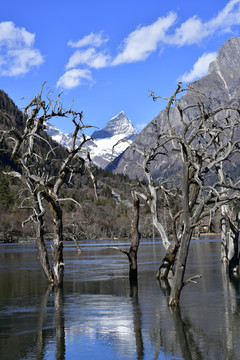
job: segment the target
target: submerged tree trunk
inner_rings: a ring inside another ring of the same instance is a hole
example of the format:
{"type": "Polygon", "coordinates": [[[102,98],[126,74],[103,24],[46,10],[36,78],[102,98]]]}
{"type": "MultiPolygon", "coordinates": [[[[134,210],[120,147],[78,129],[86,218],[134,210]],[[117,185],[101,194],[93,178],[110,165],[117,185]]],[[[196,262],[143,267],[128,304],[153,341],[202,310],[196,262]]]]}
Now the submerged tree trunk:
{"type": "MultiPolygon", "coordinates": [[[[41,196],[41,192],[37,193],[34,191],[32,191],[33,195],[34,203],[33,207],[35,211],[36,215],[36,243],[38,251],[39,260],[43,271],[49,283],[53,283],[54,281],[54,277],[50,262],[49,261],[48,253],[44,239],[44,220],[43,215],[44,217],[45,212],[42,205],[41,196]]],[[[31,188],[31,183],[27,182],[29,188],[31,188]]]]}
{"type": "Polygon", "coordinates": [[[228,257],[229,261],[229,271],[231,272],[235,272],[235,273],[239,272],[239,257],[238,244],[239,232],[237,227],[232,223],[231,219],[229,219],[230,228],[229,235],[228,257]]]}
{"type": "Polygon", "coordinates": [[[184,285],[184,276],[185,272],[188,253],[190,243],[192,235],[192,231],[189,229],[184,232],[179,250],[179,254],[177,259],[175,275],[174,274],[173,284],[171,290],[169,301],[169,306],[178,306],[180,297],[181,291],[184,285]]]}
{"type": "Polygon", "coordinates": [[[72,238],[75,245],[77,249],[78,253],[79,254],[83,253],[82,252],[81,248],[78,243],[76,236],[75,237],[74,233],[72,238]]]}
{"type": "Polygon", "coordinates": [[[137,260],[137,254],[141,236],[138,229],[139,225],[139,199],[136,194],[135,192],[131,195],[133,196],[132,211],[131,235],[131,245],[129,250],[128,251],[117,247],[112,247],[112,249],[114,249],[118,250],[127,255],[129,263],[129,277],[131,288],[133,288],[138,285],[137,284],[138,269],[137,260]]]}
{"type": "Polygon", "coordinates": [[[185,146],[182,146],[183,167],[182,172],[182,197],[183,219],[183,229],[182,237],[177,260],[175,273],[171,290],[169,301],[169,306],[178,306],[180,296],[181,292],[184,282],[184,277],[189,247],[192,235],[192,229],[190,226],[191,211],[190,208],[190,190],[189,192],[190,185],[189,181],[190,177],[189,174],[188,155],[185,146]]]}
{"type": "Polygon", "coordinates": [[[50,283],[53,283],[54,281],[53,273],[50,265],[47,251],[44,239],[43,226],[43,220],[42,218],[38,218],[37,228],[36,235],[36,243],[38,251],[39,260],[43,271],[47,279],[50,283]]]}
{"type": "Polygon", "coordinates": [[[54,215],[54,220],[55,226],[54,233],[53,250],[52,254],[53,258],[53,266],[54,280],[54,284],[58,286],[62,286],[63,282],[64,269],[63,256],[63,230],[62,215],[62,211],[59,205],[60,204],[55,204],[54,209],[55,214],[54,215]]]}
{"type": "Polygon", "coordinates": [[[57,286],[62,286],[63,282],[64,267],[63,258],[63,237],[62,230],[63,228],[62,223],[61,208],[60,211],[59,216],[54,219],[55,224],[54,237],[52,251],[53,265],[50,264],[47,250],[46,245],[44,239],[43,222],[43,218],[38,218],[36,238],[36,243],[38,251],[39,260],[43,271],[48,281],[53,284],[57,286]]]}
{"type": "Polygon", "coordinates": [[[177,239],[174,239],[168,248],[160,266],[158,271],[156,275],[156,278],[159,280],[166,280],[168,277],[169,273],[173,266],[175,262],[177,253],[180,245],[179,241],[177,239]]]}
{"type": "Polygon", "coordinates": [[[230,273],[239,271],[239,255],[238,244],[239,232],[237,224],[234,223],[233,214],[234,211],[230,211],[230,209],[224,204],[221,209],[221,262],[228,264],[228,269],[230,273]],[[227,228],[227,223],[229,224],[227,228]]]}
{"type": "Polygon", "coordinates": [[[174,221],[173,224],[173,238],[171,243],[167,250],[165,255],[160,266],[156,275],[157,280],[167,280],[169,275],[170,270],[172,270],[176,259],[177,253],[179,249],[180,243],[178,236],[176,232],[176,225],[174,221]]]}
{"type": "Polygon", "coordinates": [[[228,261],[228,252],[227,235],[227,221],[226,216],[227,218],[226,211],[226,205],[222,205],[224,206],[221,206],[221,261],[227,263],[228,261]]]}
{"type": "Polygon", "coordinates": [[[137,281],[137,253],[139,245],[140,239],[140,235],[138,227],[139,227],[139,198],[134,193],[133,198],[132,213],[133,213],[131,229],[131,245],[130,249],[128,253],[129,265],[129,277],[130,281],[137,281]]]}

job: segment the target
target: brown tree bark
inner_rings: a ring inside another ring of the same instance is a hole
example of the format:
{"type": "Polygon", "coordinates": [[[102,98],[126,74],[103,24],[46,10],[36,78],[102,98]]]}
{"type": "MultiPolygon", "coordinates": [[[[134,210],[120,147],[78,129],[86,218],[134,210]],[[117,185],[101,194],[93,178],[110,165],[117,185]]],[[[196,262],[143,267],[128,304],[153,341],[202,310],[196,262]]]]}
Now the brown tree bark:
{"type": "Polygon", "coordinates": [[[188,229],[183,235],[180,247],[176,265],[176,269],[171,290],[169,301],[169,306],[171,307],[178,306],[180,297],[181,291],[184,285],[184,276],[186,268],[186,265],[189,247],[192,235],[192,231],[188,229]]]}
{"type": "Polygon", "coordinates": [[[138,227],[139,227],[139,198],[135,195],[137,194],[133,194],[132,215],[133,213],[131,228],[131,244],[129,252],[127,253],[129,261],[129,277],[130,281],[137,281],[137,272],[138,268],[137,263],[137,254],[140,241],[140,235],[138,227]]]}

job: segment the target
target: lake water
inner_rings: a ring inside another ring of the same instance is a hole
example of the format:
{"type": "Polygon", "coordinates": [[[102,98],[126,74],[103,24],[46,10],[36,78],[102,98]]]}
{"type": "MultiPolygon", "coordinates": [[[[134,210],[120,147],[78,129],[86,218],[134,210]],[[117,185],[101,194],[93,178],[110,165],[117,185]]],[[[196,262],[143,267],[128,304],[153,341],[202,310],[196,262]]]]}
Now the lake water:
{"type": "Polygon", "coordinates": [[[212,359],[240,359],[240,282],[238,278],[229,278],[221,268],[220,257],[220,244],[218,236],[202,237],[200,241],[192,241],[190,249],[186,278],[198,274],[203,276],[194,284],[188,284],[182,291],[179,310],[171,312],[167,306],[168,296],[168,287],[162,288],[156,280],[155,275],[163,254],[163,249],[159,240],[143,239],[139,247],[138,266],[139,272],[138,287],[130,287],[128,279],[128,261],[126,256],[108,246],[129,246],[129,240],[96,241],[81,244],[83,252],[79,256],[73,243],[66,243],[64,250],[65,273],[63,290],[55,290],[48,287],[40,268],[34,244],[0,244],[0,360],[63,359],[69,360],[80,359],[127,359],[212,359]]]}

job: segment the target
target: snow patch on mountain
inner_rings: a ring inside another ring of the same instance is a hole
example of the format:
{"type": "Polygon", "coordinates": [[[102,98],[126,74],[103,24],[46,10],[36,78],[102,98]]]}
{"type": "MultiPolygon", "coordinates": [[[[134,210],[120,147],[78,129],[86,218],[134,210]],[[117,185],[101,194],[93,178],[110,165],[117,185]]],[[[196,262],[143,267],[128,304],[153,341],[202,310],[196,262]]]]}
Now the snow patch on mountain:
{"type": "MultiPolygon", "coordinates": [[[[135,139],[138,134],[138,132],[133,126],[132,122],[126,115],[122,110],[118,115],[109,120],[106,125],[102,130],[95,130],[91,136],[93,138],[86,143],[86,147],[89,151],[92,159],[95,164],[99,167],[104,168],[115,158],[125,151],[129,144],[135,139]],[[123,139],[128,141],[121,141],[118,145],[114,147],[118,142],[123,139]]],[[[48,124],[47,133],[57,142],[63,146],[70,148],[72,140],[72,133],[64,134],[52,124],[48,124]]],[[[81,137],[79,136],[76,143],[77,145],[81,142],[81,137]]]]}

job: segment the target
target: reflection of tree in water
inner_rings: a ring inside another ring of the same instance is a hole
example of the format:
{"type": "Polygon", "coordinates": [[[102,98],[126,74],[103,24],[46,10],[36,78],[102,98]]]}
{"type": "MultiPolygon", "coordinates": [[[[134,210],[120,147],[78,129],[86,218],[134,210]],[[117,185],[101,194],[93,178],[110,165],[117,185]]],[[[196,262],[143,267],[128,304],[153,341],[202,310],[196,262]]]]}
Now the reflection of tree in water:
{"type": "Polygon", "coordinates": [[[228,266],[224,263],[222,263],[222,276],[224,295],[224,313],[222,314],[224,323],[225,336],[222,336],[224,344],[224,348],[226,353],[226,359],[237,359],[239,356],[238,350],[235,343],[238,343],[240,334],[239,324],[240,312],[240,281],[239,276],[233,273],[229,273],[228,266]]]}
{"type": "MultiPolygon", "coordinates": [[[[176,336],[176,341],[180,348],[183,358],[189,360],[194,359],[198,360],[207,359],[222,359],[227,360],[239,358],[238,343],[240,335],[239,323],[240,319],[240,280],[238,276],[230,275],[227,267],[222,264],[223,300],[222,304],[216,304],[216,309],[213,303],[209,303],[209,307],[217,318],[217,323],[218,328],[213,329],[215,323],[211,323],[212,318],[207,318],[209,312],[205,313],[205,307],[198,314],[196,318],[193,308],[186,309],[186,307],[169,310],[174,324],[176,336]]],[[[173,339],[166,336],[164,332],[166,332],[164,325],[160,324],[158,333],[155,339],[155,354],[154,359],[158,359],[159,349],[161,347],[168,350],[171,348],[173,339]]],[[[167,298],[171,289],[169,283],[165,281],[159,284],[164,295],[161,299],[167,303],[167,298]]],[[[159,320],[161,320],[160,306],[159,308],[159,320]]]]}
{"type": "Polygon", "coordinates": [[[63,299],[63,290],[62,288],[54,287],[54,295],[55,315],[56,336],[56,359],[60,360],[65,359],[65,334],[64,321],[63,304],[64,306],[63,299]]]}
{"type": "Polygon", "coordinates": [[[51,330],[51,338],[55,336],[56,340],[56,354],[55,358],[59,360],[65,360],[65,330],[64,326],[63,301],[63,289],[49,285],[45,292],[42,299],[41,306],[39,314],[38,328],[36,346],[36,359],[39,360],[44,359],[45,351],[47,344],[49,340],[49,331],[44,329],[44,325],[47,317],[47,310],[49,299],[52,299],[51,295],[53,296],[54,306],[55,333],[53,335],[51,330]]]}
{"type": "MultiPolygon", "coordinates": [[[[185,360],[190,360],[194,359],[199,360],[206,359],[202,353],[199,344],[199,334],[201,330],[193,327],[189,319],[183,319],[180,306],[175,308],[169,308],[169,313],[172,317],[175,329],[176,337],[176,342],[181,350],[182,355],[185,360]]],[[[159,328],[158,337],[156,340],[156,345],[154,359],[157,359],[160,351],[160,347],[167,348],[171,348],[171,344],[168,343],[168,339],[167,337],[161,338],[161,334],[165,331],[159,328]],[[164,343],[164,339],[166,339],[167,343],[164,343]]],[[[167,299],[170,294],[171,288],[168,280],[159,280],[158,282],[161,289],[164,295],[163,298],[165,302],[167,308],[167,299]]],[[[169,340],[172,341],[172,338],[169,340]]]]}
{"type": "Polygon", "coordinates": [[[171,314],[174,320],[174,323],[178,340],[182,353],[183,358],[186,360],[190,360],[194,359],[198,360],[202,360],[206,358],[201,352],[199,344],[199,329],[195,329],[189,321],[183,321],[183,319],[181,313],[180,307],[178,307],[174,309],[170,309],[171,314]],[[196,335],[196,340],[195,338],[196,335]]]}
{"type": "Polygon", "coordinates": [[[138,300],[138,284],[136,280],[134,281],[130,281],[130,297],[132,298],[133,310],[133,317],[134,331],[136,342],[137,358],[138,360],[142,360],[144,357],[144,347],[143,342],[142,329],[141,312],[138,300]]]}

